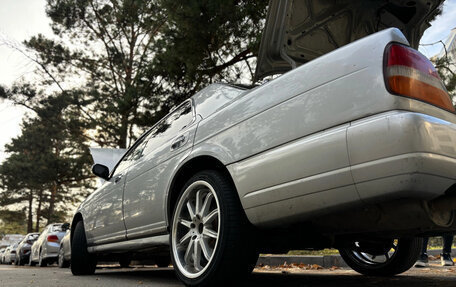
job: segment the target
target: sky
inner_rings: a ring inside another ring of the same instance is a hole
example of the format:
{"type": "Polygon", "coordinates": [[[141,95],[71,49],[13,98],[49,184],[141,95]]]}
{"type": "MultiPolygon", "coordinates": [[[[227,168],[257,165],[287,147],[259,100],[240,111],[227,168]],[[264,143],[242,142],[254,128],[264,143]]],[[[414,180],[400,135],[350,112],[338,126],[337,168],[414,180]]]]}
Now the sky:
{"type": "MultiPolygon", "coordinates": [[[[456,28],[456,0],[448,0],[444,2],[443,13],[431,24],[432,26],[425,31],[421,39],[420,44],[429,44],[441,41],[445,42],[450,33],[451,29],[456,28]]],[[[425,46],[421,45],[419,49],[423,54],[430,58],[431,57],[439,53],[443,47],[441,43],[430,46],[425,46]]]]}
{"type": "MultiPolygon", "coordinates": [[[[0,0],[0,40],[4,39],[8,41],[19,43],[39,33],[50,35],[52,32],[49,26],[49,20],[46,16],[44,7],[46,0],[0,0]]],[[[11,49],[5,46],[0,43],[0,85],[10,86],[16,80],[21,77],[27,77],[34,69],[34,64],[18,52],[11,49]]],[[[0,100],[0,162],[5,158],[4,145],[20,134],[20,124],[26,110],[23,108],[16,107],[11,103],[0,100]]]]}
{"type": "MultiPolygon", "coordinates": [[[[50,20],[46,17],[45,10],[45,4],[46,0],[0,0],[0,40],[5,39],[11,42],[19,43],[39,33],[46,35],[52,34],[49,24],[50,20]]],[[[30,76],[35,67],[33,63],[18,52],[11,49],[5,46],[0,44],[0,85],[10,86],[17,78],[30,76]]],[[[26,110],[23,108],[17,107],[10,103],[0,100],[0,164],[6,156],[4,152],[4,145],[20,134],[20,124],[26,110]]],[[[456,0],[447,0],[444,5],[443,14],[436,19],[428,30],[424,34],[421,40],[421,44],[430,44],[441,40],[445,41],[449,34],[451,29],[456,27],[456,0]]],[[[442,44],[436,44],[431,46],[420,46],[420,51],[427,56],[431,57],[440,52],[442,44]]]]}

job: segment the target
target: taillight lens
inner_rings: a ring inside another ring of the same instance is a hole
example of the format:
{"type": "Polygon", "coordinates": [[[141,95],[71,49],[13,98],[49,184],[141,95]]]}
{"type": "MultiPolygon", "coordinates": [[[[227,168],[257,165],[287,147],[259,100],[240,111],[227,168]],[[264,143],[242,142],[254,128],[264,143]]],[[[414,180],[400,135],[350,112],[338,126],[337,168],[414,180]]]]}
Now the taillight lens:
{"type": "Polygon", "coordinates": [[[391,93],[416,99],[429,103],[449,111],[456,112],[447,91],[433,64],[423,55],[419,52],[409,47],[397,44],[392,44],[387,47],[385,58],[385,74],[386,86],[391,93]]]}
{"type": "Polygon", "coordinates": [[[57,236],[55,235],[50,235],[47,237],[47,241],[50,242],[58,242],[59,240],[57,236]]]}

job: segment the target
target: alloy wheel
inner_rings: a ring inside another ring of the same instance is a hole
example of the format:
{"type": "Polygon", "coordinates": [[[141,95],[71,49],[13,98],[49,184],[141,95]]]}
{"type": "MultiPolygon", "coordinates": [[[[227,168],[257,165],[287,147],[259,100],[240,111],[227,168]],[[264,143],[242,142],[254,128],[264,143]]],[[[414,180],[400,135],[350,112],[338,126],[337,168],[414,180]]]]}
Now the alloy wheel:
{"type": "Polygon", "coordinates": [[[355,246],[352,250],[353,255],[361,262],[368,265],[377,265],[387,263],[390,259],[394,257],[397,251],[398,247],[398,239],[392,240],[390,245],[385,247],[381,252],[372,252],[366,251],[360,246],[360,242],[355,242],[355,246]]]}
{"type": "Polygon", "coordinates": [[[210,264],[215,254],[220,233],[220,208],[218,199],[213,187],[206,181],[201,180],[193,183],[184,191],[176,207],[173,219],[172,242],[172,251],[178,268],[187,278],[196,278],[206,271],[210,264]]]}

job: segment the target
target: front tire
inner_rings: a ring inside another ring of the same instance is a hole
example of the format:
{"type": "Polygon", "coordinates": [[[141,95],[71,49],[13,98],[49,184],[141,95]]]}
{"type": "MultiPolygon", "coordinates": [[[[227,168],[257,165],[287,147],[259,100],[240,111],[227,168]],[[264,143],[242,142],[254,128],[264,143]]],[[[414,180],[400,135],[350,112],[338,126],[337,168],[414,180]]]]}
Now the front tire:
{"type": "Polygon", "coordinates": [[[241,280],[244,276],[252,271],[252,260],[255,265],[258,254],[252,246],[250,240],[251,227],[246,218],[237,195],[237,191],[231,181],[221,173],[217,171],[208,170],[199,172],[188,181],[182,190],[173,213],[170,242],[172,259],[178,278],[188,286],[213,286],[229,284],[234,280],[241,280]],[[255,253],[256,257],[251,254],[255,253]]]}
{"type": "Polygon", "coordinates": [[[96,265],[96,257],[88,252],[87,247],[87,243],[84,226],[82,221],[79,221],[76,225],[74,232],[73,238],[71,242],[71,270],[73,275],[91,275],[95,273],[96,265]]]}
{"type": "Polygon", "coordinates": [[[339,249],[339,253],[346,263],[354,270],[364,275],[377,276],[393,276],[404,272],[408,270],[414,265],[420,254],[423,242],[422,238],[401,238],[399,239],[382,241],[373,243],[364,241],[355,242],[349,247],[339,249]]]}
{"type": "Polygon", "coordinates": [[[32,267],[36,265],[37,264],[33,261],[32,260],[32,254],[30,254],[29,261],[29,266],[33,266],[32,267]]]}

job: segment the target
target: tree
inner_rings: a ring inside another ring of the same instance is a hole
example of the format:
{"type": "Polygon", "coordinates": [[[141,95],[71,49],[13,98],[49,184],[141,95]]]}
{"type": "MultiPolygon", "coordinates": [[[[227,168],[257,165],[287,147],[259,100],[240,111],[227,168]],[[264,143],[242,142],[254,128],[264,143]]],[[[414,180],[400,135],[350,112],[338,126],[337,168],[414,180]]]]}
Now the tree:
{"type": "Polygon", "coordinates": [[[162,4],[168,17],[168,22],[163,31],[163,36],[157,42],[157,53],[152,62],[152,69],[165,80],[169,93],[177,94],[173,104],[190,96],[206,85],[216,81],[252,83],[254,75],[255,62],[261,38],[268,1],[206,0],[185,1],[181,0],[163,0],[162,4]]]}
{"type": "MultiPolygon", "coordinates": [[[[260,39],[267,1],[203,0],[194,1],[146,0],[47,0],[47,10],[55,36],[50,38],[38,34],[25,42],[27,50],[23,52],[40,66],[39,74],[46,80],[31,82],[36,90],[45,87],[39,94],[46,95],[48,91],[58,89],[63,93],[72,94],[73,104],[79,110],[85,126],[93,132],[85,134],[98,145],[125,148],[147,127],[152,125],[166,114],[171,107],[192,95],[205,85],[214,81],[235,81],[251,69],[260,39]]],[[[30,97],[24,103],[34,100],[30,97]]]]}
{"type": "Polygon", "coordinates": [[[56,220],[56,214],[60,214],[56,208],[58,204],[74,200],[77,193],[86,193],[91,186],[90,163],[91,161],[83,129],[68,108],[71,102],[67,96],[59,93],[52,97],[46,97],[34,105],[35,117],[24,119],[22,126],[22,134],[13,140],[10,144],[6,145],[6,150],[10,155],[0,167],[0,182],[3,190],[0,194],[0,198],[4,199],[0,204],[6,206],[26,201],[28,208],[27,229],[30,233],[32,229],[33,215],[32,209],[35,200],[37,202],[35,231],[39,229],[40,221],[43,216],[48,219],[48,223],[56,220]],[[42,214],[45,209],[47,214],[42,214]]]}
{"type": "Polygon", "coordinates": [[[447,90],[450,96],[451,99],[452,97],[453,103],[456,99],[456,72],[454,69],[456,66],[451,56],[447,55],[447,53],[444,53],[446,54],[442,57],[434,60],[439,75],[444,83],[447,90]]]}
{"type": "Polygon", "coordinates": [[[73,199],[70,195],[80,184],[90,186],[88,145],[127,148],[143,130],[151,126],[166,114],[171,107],[191,96],[199,89],[214,81],[238,81],[242,76],[253,77],[253,65],[261,34],[267,1],[199,0],[189,2],[164,0],[47,0],[46,12],[50,18],[54,36],[37,35],[24,42],[25,48],[9,45],[36,63],[38,68],[34,76],[16,83],[8,89],[0,87],[0,97],[6,98],[33,111],[32,116],[24,120],[22,135],[12,141],[5,150],[11,155],[0,167],[0,179],[4,189],[0,195],[9,200],[4,206],[28,202],[28,230],[32,225],[32,213],[36,216],[35,223],[37,228],[42,217],[52,221],[61,210],[61,203],[73,199]],[[22,179],[17,180],[18,173],[22,179]]]}
{"type": "Polygon", "coordinates": [[[25,232],[26,231],[25,224],[25,215],[23,211],[21,210],[17,211],[7,210],[0,210],[0,236],[2,236],[6,234],[21,234],[25,232]]]}

